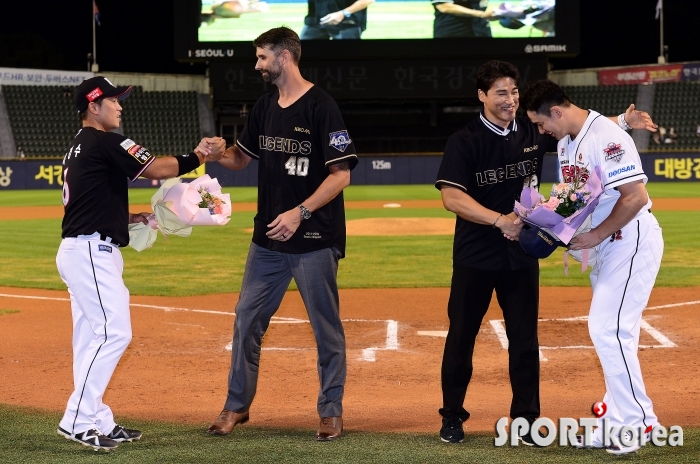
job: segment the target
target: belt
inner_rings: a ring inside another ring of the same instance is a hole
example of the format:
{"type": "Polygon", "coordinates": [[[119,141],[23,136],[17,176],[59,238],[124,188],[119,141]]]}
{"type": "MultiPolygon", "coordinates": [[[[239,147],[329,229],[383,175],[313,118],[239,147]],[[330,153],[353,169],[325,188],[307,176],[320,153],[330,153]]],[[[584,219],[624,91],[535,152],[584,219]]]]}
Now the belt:
{"type": "Polygon", "coordinates": [[[114,241],[113,240],[112,238],[103,234],[100,234],[100,240],[110,243],[113,245],[117,247],[121,247],[122,245],[114,241]]]}

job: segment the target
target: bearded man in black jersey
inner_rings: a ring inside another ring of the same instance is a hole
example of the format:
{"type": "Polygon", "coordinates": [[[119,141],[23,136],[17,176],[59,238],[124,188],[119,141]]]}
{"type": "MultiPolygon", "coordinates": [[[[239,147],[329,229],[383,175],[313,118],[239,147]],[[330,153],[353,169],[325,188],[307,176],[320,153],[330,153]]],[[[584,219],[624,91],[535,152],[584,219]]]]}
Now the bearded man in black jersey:
{"type": "Polygon", "coordinates": [[[346,371],[345,337],[339,313],[339,299],[336,279],[339,259],[344,256],[346,238],[343,191],[350,181],[350,171],[358,162],[355,149],[336,104],[327,93],[302,77],[299,70],[301,43],[296,33],[285,26],[267,31],[254,41],[257,59],[256,70],[260,71],[264,80],[275,85],[275,90],[261,97],[251,110],[247,123],[234,146],[228,148],[219,163],[231,169],[243,169],[253,160],[258,161],[258,207],[235,320],[227,398],[221,415],[207,430],[212,435],[228,435],[236,425],[249,421],[249,410],[256,391],[262,339],[272,317],[278,309],[290,282],[293,277],[305,304],[317,345],[320,388],[316,407],[321,420],[315,439],[325,442],[340,437],[343,429],[342,408],[346,371]]]}

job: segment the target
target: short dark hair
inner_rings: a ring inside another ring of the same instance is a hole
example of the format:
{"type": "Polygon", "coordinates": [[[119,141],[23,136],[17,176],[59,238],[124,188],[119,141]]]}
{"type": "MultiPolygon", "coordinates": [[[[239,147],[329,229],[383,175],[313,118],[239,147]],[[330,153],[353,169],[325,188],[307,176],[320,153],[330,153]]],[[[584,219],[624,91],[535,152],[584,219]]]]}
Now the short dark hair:
{"type": "Polygon", "coordinates": [[[551,116],[551,108],[554,106],[560,106],[567,107],[571,105],[571,101],[557,84],[549,80],[540,80],[528,85],[521,96],[520,103],[521,107],[527,111],[531,111],[546,116],[551,116]]]}
{"type": "MultiPolygon", "coordinates": [[[[81,122],[87,120],[89,113],[88,109],[87,108],[85,111],[79,114],[79,115],[81,122]]],[[[104,97],[99,97],[92,102],[95,103],[99,106],[101,106],[104,100],[104,97]]]]}
{"type": "Polygon", "coordinates": [[[496,60],[492,60],[485,63],[478,68],[476,80],[477,89],[481,90],[486,94],[493,85],[496,80],[503,78],[512,78],[517,86],[519,85],[519,80],[520,78],[518,69],[510,63],[496,60]]]}
{"type": "Polygon", "coordinates": [[[301,55],[301,42],[297,33],[288,27],[282,26],[283,27],[273,28],[262,34],[253,41],[253,46],[261,48],[270,48],[277,56],[281,50],[287,50],[291,55],[294,63],[298,65],[301,55]]]}

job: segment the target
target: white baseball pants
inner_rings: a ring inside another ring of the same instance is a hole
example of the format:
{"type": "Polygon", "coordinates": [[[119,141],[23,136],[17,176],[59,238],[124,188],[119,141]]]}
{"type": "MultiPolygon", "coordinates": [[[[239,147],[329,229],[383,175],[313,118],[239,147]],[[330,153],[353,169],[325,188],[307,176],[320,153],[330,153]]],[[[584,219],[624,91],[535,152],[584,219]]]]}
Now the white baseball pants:
{"type": "Polygon", "coordinates": [[[73,324],[73,360],[74,390],[69,399],[65,413],[59,425],[64,430],[76,434],[95,428],[107,435],[115,426],[112,410],[102,402],[102,398],[119,360],[126,349],[132,337],[129,306],[129,293],[122,280],[123,260],[119,248],[109,242],[101,241],[98,233],[93,235],[62,239],[56,259],[59,274],[67,286],[70,295],[73,324]]]}
{"type": "Polygon", "coordinates": [[[648,302],[660,265],[664,246],[661,229],[655,217],[650,212],[638,216],[621,230],[621,240],[607,239],[597,247],[597,263],[590,275],[593,291],[593,295],[588,322],[589,332],[602,366],[607,390],[603,400],[607,406],[607,412],[598,423],[602,426],[602,419],[608,418],[612,426],[652,427],[658,424],[651,399],[647,396],[637,352],[638,351],[642,313],[648,302]]]}

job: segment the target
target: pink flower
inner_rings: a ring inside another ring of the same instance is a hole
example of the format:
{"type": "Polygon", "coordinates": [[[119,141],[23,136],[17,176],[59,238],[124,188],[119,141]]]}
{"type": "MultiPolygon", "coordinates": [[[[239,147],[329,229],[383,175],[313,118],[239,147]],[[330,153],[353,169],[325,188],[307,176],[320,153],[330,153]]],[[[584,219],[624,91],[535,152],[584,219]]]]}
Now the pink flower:
{"type": "Polygon", "coordinates": [[[574,193],[572,193],[569,198],[572,201],[576,201],[577,199],[577,195],[574,193]]]}

